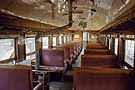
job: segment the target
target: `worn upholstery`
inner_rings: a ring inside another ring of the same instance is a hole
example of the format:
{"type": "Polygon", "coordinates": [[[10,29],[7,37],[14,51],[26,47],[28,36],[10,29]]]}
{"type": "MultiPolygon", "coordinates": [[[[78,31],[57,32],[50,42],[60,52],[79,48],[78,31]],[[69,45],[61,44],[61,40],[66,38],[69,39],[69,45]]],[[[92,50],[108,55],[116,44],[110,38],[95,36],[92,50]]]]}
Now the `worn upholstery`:
{"type": "Polygon", "coordinates": [[[63,67],[64,65],[64,51],[61,49],[45,49],[41,51],[41,60],[40,64],[42,65],[49,66],[58,66],[63,67]]]}
{"type": "Polygon", "coordinates": [[[107,49],[86,49],[85,51],[84,49],[84,54],[88,54],[97,55],[107,55],[108,53],[108,55],[112,53],[107,49]]]}
{"type": "Polygon", "coordinates": [[[32,90],[32,85],[31,72],[30,74],[31,70],[31,67],[25,66],[14,66],[4,65],[0,65],[0,90],[32,90]]]}
{"type": "Polygon", "coordinates": [[[108,68],[109,69],[97,68],[78,68],[80,69],[75,69],[74,72],[74,90],[135,90],[135,72],[131,70],[118,69],[114,69],[108,68]]]}
{"type": "Polygon", "coordinates": [[[64,54],[64,50],[59,48],[60,49],[45,49],[41,50],[40,54],[41,52],[41,56],[40,65],[47,67],[44,69],[56,69],[56,71],[64,71],[66,68],[65,58],[64,54]]]}
{"type": "Polygon", "coordinates": [[[57,48],[62,48],[64,50],[64,54],[66,55],[64,55],[67,62],[71,64],[79,54],[82,46],[80,41],[75,41],[77,42],[72,42],[61,45],[56,47],[57,48]]]}
{"type": "Polygon", "coordinates": [[[115,67],[113,68],[118,67],[119,67],[118,64],[117,56],[115,55],[82,55],[81,58],[81,67],[113,67],[111,68],[115,67]]]}

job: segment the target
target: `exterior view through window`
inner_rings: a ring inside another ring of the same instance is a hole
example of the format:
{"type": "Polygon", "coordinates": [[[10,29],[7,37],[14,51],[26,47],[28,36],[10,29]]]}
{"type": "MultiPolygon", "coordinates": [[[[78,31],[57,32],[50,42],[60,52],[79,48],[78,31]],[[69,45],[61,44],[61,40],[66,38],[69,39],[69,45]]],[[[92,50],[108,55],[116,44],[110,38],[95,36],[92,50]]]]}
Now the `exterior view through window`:
{"type": "Polygon", "coordinates": [[[64,43],[66,43],[66,36],[64,36],[64,43]]]}
{"type": "Polygon", "coordinates": [[[134,40],[125,40],[125,62],[126,62],[132,66],[134,66],[134,40]]]}
{"type": "Polygon", "coordinates": [[[69,34],[67,37],[67,42],[71,41],[70,40],[69,34]]]}
{"type": "Polygon", "coordinates": [[[62,36],[59,36],[59,44],[62,44],[62,36]]]}
{"type": "Polygon", "coordinates": [[[111,48],[111,39],[109,39],[109,51],[111,48]]]}
{"type": "Polygon", "coordinates": [[[70,36],[70,41],[72,41],[72,36],[70,36]]]}
{"type": "Polygon", "coordinates": [[[28,53],[35,52],[35,38],[27,38],[25,39],[26,49],[26,55],[28,53]]]}
{"type": "Polygon", "coordinates": [[[14,51],[15,53],[14,44],[14,39],[0,39],[0,61],[12,58],[14,58],[15,54],[14,51]]]}
{"type": "Polygon", "coordinates": [[[56,37],[53,37],[53,46],[56,46],[56,37]]]}
{"type": "Polygon", "coordinates": [[[35,59],[35,38],[27,38],[25,39],[26,51],[26,56],[27,54],[26,59],[26,60],[30,60],[35,59]]]}
{"type": "Polygon", "coordinates": [[[48,37],[43,37],[42,40],[43,44],[42,42],[43,48],[43,49],[48,48],[48,39],[49,41],[48,37]]]}
{"type": "Polygon", "coordinates": [[[115,43],[114,52],[117,56],[118,52],[118,38],[115,38],[115,43]]]}

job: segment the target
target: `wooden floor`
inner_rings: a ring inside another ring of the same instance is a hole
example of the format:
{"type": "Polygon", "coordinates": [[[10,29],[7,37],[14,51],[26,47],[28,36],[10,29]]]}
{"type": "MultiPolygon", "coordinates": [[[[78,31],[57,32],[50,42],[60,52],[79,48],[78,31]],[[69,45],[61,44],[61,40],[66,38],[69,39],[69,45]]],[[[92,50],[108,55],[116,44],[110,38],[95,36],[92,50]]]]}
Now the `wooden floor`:
{"type": "Polygon", "coordinates": [[[81,54],[82,56],[83,53],[83,49],[80,55],[80,57],[79,55],[75,63],[75,64],[72,65],[72,70],[69,70],[69,71],[65,73],[64,78],[64,80],[54,80],[56,81],[51,80],[49,84],[49,90],[72,90],[73,88],[73,68],[76,67],[80,67],[81,54]]]}

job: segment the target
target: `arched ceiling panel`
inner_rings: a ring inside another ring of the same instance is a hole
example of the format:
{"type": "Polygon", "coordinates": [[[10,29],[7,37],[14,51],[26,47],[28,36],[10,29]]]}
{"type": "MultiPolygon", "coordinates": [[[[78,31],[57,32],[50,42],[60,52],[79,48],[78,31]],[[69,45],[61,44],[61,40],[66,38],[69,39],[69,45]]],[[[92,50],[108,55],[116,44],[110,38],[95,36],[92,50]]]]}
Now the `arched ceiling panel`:
{"type": "MultiPolygon", "coordinates": [[[[10,12],[12,14],[16,14],[16,15],[31,19],[39,21],[57,26],[62,26],[68,24],[68,6],[66,0],[0,0],[0,9],[1,10],[10,12]]],[[[133,0],[74,0],[73,5],[73,21],[74,21],[73,25],[70,29],[76,30],[81,29],[83,28],[79,26],[78,26],[81,21],[86,22],[87,24],[86,30],[98,30],[113,20],[119,13],[122,10],[131,6],[134,5],[135,1],[133,0]],[[124,3],[127,3],[127,5],[123,7],[124,3]]]]}

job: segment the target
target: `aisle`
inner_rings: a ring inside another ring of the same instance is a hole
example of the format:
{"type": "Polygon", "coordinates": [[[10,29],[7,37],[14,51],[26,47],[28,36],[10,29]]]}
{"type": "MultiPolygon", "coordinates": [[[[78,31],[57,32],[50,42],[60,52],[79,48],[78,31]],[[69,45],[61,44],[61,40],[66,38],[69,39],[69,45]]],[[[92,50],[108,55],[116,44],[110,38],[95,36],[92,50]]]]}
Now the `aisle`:
{"type": "Polygon", "coordinates": [[[81,54],[82,56],[84,52],[84,48],[78,57],[75,63],[75,64],[72,65],[72,70],[66,72],[64,76],[64,80],[63,81],[61,80],[56,81],[52,81],[48,84],[50,85],[49,90],[72,90],[73,86],[73,68],[78,67],[80,67],[81,63],[80,65],[81,61],[81,54]]]}

